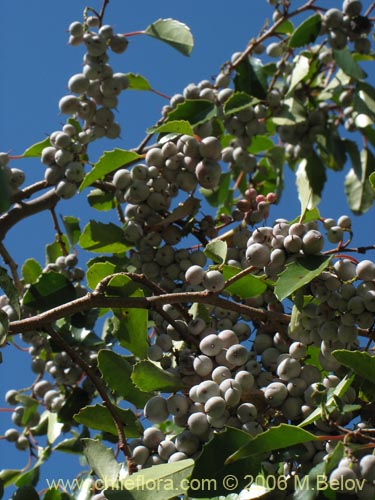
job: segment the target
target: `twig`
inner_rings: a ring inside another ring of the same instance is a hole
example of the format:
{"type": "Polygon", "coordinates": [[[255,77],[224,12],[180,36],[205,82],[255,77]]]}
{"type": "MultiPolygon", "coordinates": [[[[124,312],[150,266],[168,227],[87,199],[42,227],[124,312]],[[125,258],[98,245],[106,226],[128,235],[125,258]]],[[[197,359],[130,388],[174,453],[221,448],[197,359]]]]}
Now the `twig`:
{"type": "Polygon", "coordinates": [[[61,248],[63,255],[66,256],[68,255],[68,250],[67,250],[65,242],[63,240],[63,233],[60,228],[58,220],[56,215],[55,208],[56,207],[51,207],[50,211],[54,225],[54,228],[56,232],[57,237],[57,241],[61,248]]]}
{"type": "Polygon", "coordinates": [[[6,249],[3,243],[0,240],[0,254],[3,259],[5,264],[9,267],[13,278],[14,283],[20,295],[23,293],[24,289],[23,285],[19,277],[17,269],[18,269],[18,266],[9,253],[6,249]]]}
{"type": "Polygon", "coordinates": [[[55,189],[53,189],[28,202],[21,202],[15,205],[11,210],[0,216],[0,242],[4,239],[8,231],[14,226],[22,220],[35,214],[55,207],[60,199],[56,193],[55,189]]]}
{"type": "Polygon", "coordinates": [[[97,375],[95,371],[80,355],[70,344],[65,341],[58,331],[54,330],[51,326],[47,326],[45,329],[52,339],[57,342],[70,357],[86,374],[94,385],[102,399],[104,404],[112,416],[117,432],[119,441],[118,446],[120,450],[124,453],[130,473],[135,472],[137,469],[132,458],[132,454],[128,446],[124,430],[123,424],[119,416],[115,406],[110,399],[107,393],[107,389],[103,382],[97,375]]]}

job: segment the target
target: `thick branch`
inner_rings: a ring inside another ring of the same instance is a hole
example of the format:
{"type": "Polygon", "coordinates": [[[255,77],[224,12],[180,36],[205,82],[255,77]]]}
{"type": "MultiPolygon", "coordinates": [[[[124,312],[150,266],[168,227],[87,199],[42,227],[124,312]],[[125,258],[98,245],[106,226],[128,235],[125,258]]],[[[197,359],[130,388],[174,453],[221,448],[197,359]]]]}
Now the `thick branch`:
{"type": "Polygon", "coordinates": [[[28,202],[22,202],[18,203],[10,210],[6,213],[0,216],[0,242],[4,239],[8,231],[14,226],[22,220],[45,210],[55,207],[60,198],[57,195],[54,189],[51,190],[36,198],[28,202]]]}
{"type": "Polygon", "coordinates": [[[221,308],[234,311],[243,316],[252,320],[275,324],[275,326],[286,325],[290,323],[290,316],[286,314],[270,311],[266,311],[220,297],[216,294],[205,291],[198,292],[186,292],[165,294],[160,296],[142,297],[108,297],[96,292],[90,293],[82,297],[35,316],[10,323],[9,330],[9,335],[42,329],[47,325],[61,318],[72,315],[76,313],[95,308],[127,308],[150,309],[167,304],[200,303],[221,307],[221,308]]]}

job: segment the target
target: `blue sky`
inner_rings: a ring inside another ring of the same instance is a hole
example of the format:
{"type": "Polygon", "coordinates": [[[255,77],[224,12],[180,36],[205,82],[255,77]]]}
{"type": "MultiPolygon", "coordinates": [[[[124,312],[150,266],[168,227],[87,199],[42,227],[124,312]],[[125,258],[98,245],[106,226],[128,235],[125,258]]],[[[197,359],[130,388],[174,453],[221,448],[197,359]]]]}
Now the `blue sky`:
{"type": "MultiPolygon", "coordinates": [[[[47,0],[13,0],[2,4],[0,23],[0,53],[2,64],[2,75],[0,81],[0,150],[20,154],[28,147],[62,126],[64,119],[58,112],[58,101],[67,91],[67,82],[71,75],[81,71],[84,47],[72,47],[67,44],[67,28],[72,21],[81,19],[85,2],[81,0],[67,0],[58,3],[47,0]]],[[[190,57],[186,58],[168,46],[146,36],[133,37],[127,51],[121,56],[113,55],[110,61],[116,71],[139,73],[146,77],[154,88],[168,95],[181,92],[188,83],[208,79],[217,74],[222,64],[229,59],[233,52],[243,50],[250,39],[258,33],[271,9],[265,0],[233,1],[229,4],[220,2],[179,2],[174,0],[126,2],[122,0],[110,0],[105,21],[121,33],[143,29],[156,19],[172,17],[186,23],[191,29],[195,39],[195,47],[190,57]]],[[[121,139],[109,142],[101,142],[93,149],[91,160],[95,161],[104,149],[108,150],[118,147],[126,149],[136,146],[143,139],[145,129],[159,120],[161,107],[168,102],[152,93],[127,91],[121,99],[118,116],[122,129],[121,139]]],[[[10,231],[5,241],[6,248],[20,264],[28,257],[33,257],[42,262],[44,257],[44,245],[54,239],[53,226],[49,219],[42,215],[26,221],[10,231]]],[[[30,384],[29,357],[9,346],[3,353],[4,362],[0,367],[0,401],[8,388],[24,387],[30,384]]],[[[345,213],[349,213],[343,193],[343,179],[348,166],[343,174],[331,175],[320,208],[323,216],[336,218],[345,213]]],[[[271,221],[277,217],[294,218],[300,211],[292,174],[288,173],[286,179],[287,188],[280,205],[271,212],[271,221]]],[[[354,219],[354,245],[374,244],[374,211],[372,208],[364,217],[354,219]]],[[[59,454],[47,470],[48,477],[73,478],[79,466],[76,458],[59,454]]],[[[0,468],[17,468],[25,464],[26,455],[15,451],[13,446],[0,440],[0,468]]],[[[25,169],[28,184],[43,177],[44,166],[36,159],[14,161],[11,166],[25,169]]],[[[89,218],[82,196],[58,206],[58,214],[80,216],[83,222],[89,218]]],[[[10,413],[0,413],[0,436],[10,425],[10,413]]],[[[321,2],[326,7],[341,7],[341,1],[332,0],[321,2]]],[[[91,6],[100,9],[101,1],[93,0],[91,6]]]]}

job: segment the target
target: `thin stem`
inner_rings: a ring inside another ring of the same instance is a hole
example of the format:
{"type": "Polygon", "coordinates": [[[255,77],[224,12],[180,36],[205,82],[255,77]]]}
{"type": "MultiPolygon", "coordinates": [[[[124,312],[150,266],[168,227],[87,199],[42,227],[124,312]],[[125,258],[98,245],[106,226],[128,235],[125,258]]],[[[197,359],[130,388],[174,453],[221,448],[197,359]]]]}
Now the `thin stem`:
{"type": "Polygon", "coordinates": [[[0,240],[0,254],[3,259],[4,263],[8,266],[11,272],[14,283],[20,295],[23,293],[24,289],[23,285],[19,277],[18,272],[18,266],[9,253],[6,249],[3,243],[0,240]]]}
{"type": "Polygon", "coordinates": [[[80,355],[70,344],[66,342],[59,332],[48,326],[45,329],[52,339],[57,342],[70,357],[86,374],[94,385],[103,401],[103,403],[111,414],[117,431],[119,441],[118,444],[119,449],[124,453],[128,466],[129,472],[131,473],[137,470],[132,458],[132,454],[128,446],[124,430],[123,424],[119,416],[116,408],[108,396],[106,387],[95,371],[80,355]]]}
{"type": "Polygon", "coordinates": [[[65,242],[63,240],[63,233],[60,228],[57,216],[56,217],[55,207],[51,207],[50,211],[52,218],[57,237],[58,244],[60,245],[62,252],[64,256],[68,255],[68,250],[67,250],[65,242]]]}

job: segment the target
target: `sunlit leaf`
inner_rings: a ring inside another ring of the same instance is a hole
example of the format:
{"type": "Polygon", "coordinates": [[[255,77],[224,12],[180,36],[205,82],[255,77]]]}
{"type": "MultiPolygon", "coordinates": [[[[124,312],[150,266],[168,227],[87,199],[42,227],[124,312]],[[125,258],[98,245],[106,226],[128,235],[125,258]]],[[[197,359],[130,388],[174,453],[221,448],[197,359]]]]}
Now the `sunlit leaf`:
{"type": "Polygon", "coordinates": [[[111,151],[105,151],[98,161],[93,167],[91,171],[85,176],[79,188],[80,191],[94,182],[105,177],[105,175],[114,171],[135,161],[141,156],[133,151],[129,151],[116,148],[111,151]]]}
{"type": "Polygon", "coordinates": [[[322,18],[320,14],[314,14],[303,21],[294,31],[292,35],[289,40],[289,46],[292,48],[296,48],[301,47],[307,44],[313,43],[319,34],[320,33],[322,18]]]}
{"type": "Polygon", "coordinates": [[[184,383],[182,382],[181,378],[160,368],[153,363],[147,360],[145,360],[137,363],[134,367],[131,378],[135,385],[142,391],[154,391],[156,390],[166,392],[166,391],[171,392],[177,391],[183,387],[184,387],[184,383]]]}
{"type": "Polygon", "coordinates": [[[185,24],[173,19],[160,19],[154,22],[147,27],[144,33],[148,35],[164,42],[170,45],[183,54],[187,56],[190,55],[194,45],[193,37],[188,26],[185,24]]]}
{"type": "Polygon", "coordinates": [[[26,149],[22,155],[24,157],[40,157],[43,149],[47,147],[51,146],[50,140],[48,136],[47,138],[33,145],[26,149]]]}
{"type": "MultiPolygon", "coordinates": [[[[118,434],[113,418],[108,408],[103,405],[95,404],[96,405],[83,407],[74,417],[76,421],[90,428],[110,433],[117,436],[118,434]]],[[[142,427],[139,421],[132,411],[128,409],[125,410],[115,405],[115,410],[120,420],[124,427],[124,431],[127,437],[139,437],[143,431],[142,427]]]]}
{"type": "Polygon", "coordinates": [[[116,461],[112,448],[106,448],[102,442],[94,439],[82,438],[83,452],[92,471],[101,479],[106,482],[113,483],[118,479],[121,467],[121,464],[116,461]]]}
{"type": "Polygon", "coordinates": [[[118,226],[112,223],[103,223],[91,220],[85,227],[79,239],[79,245],[86,250],[97,253],[112,253],[116,254],[125,252],[131,247],[125,242],[123,230],[118,226]]]}

